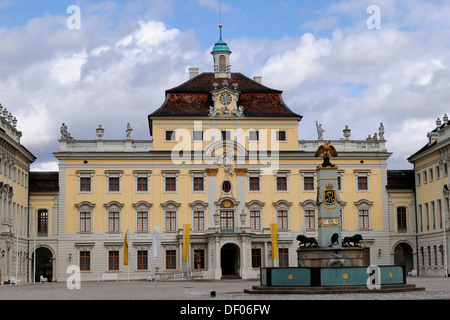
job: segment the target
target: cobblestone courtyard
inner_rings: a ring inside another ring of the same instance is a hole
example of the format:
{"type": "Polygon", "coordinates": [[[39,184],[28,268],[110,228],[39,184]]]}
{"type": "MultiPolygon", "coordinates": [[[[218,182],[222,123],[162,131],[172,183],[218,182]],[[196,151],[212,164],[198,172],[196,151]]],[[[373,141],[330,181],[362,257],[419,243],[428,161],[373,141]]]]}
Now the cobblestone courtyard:
{"type": "Polygon", "coordinates": [[[311,295],[257,295],[244,293],[244,289],[250,288],[254,285],[259,285],[259,280],[233,280],[211,281],[202,280],[192,281],[162,281],[152,282],[138,281],[82,282],[80,290],[69,290],[64,282],[39,284],[26,283],[19,286],[0,285],[0,300],[7,300],[192,300],[259,300],[263,301],[278,300],[433,300],[450,299],[450,278],[431,278],[419,277],[417,278],[407,278],[407,283],[414,284],[418,287],[424,287],[426,291],[398,293],[343,294],[311,295]],[[211,290],[216,292],[216,298],[210,298],[211,290]]]}

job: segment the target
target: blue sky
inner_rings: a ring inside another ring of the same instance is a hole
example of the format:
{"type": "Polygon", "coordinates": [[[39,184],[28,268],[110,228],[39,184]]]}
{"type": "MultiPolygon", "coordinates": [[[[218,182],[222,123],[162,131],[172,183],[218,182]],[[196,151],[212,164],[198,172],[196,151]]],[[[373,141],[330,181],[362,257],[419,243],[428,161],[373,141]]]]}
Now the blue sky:
{"type": "MultiPolygon", "coordinates": [[[[304,116],[300,126],[300,139],[317,139],[315,120],[323,124],[326,139],[340,139],[346,124],[352,129],[352,138],[362,140],[376,132],[381,122],[385,125],[388,151],[394,153],[388,163],[391,169],[407,169],[412,167],[405,159],[426,144],[426,133],[434,129],[436,119],[449,112],[450,90],[450,2],[445,0],[301,0],[268,0],[250,1],[222,0],[222,18],[224,39],[233,51],[231,62],[234,71],[243,73],[250,77],[263,76],[264,85],[284,91],[283,98],[291,109],[304,116]],[[381,30],[368,30],[366,21],[371,15],[365,12],[370,5],[377,5],[381,11],[381,30]]],[[[150,139],[146,116],[162,105],[165,91],[187,80],[189,67],[199,67],[201,72],[212,72],[211,48],[218,39],[219,0],[94,0],[0,0],[0,102],[19,119],[19,130],[23,131],[22,143],[38,157],[33,169],[56,169],[56,161],[52,153],[58,150],[59,128],[63,122],[67,123],[72,136],[79,139],[93,139],[98,123],[107,129],[106,138],[121,139],[127,122],[132,123],[134,139],[150,139]],[[66,12],[69,5],[79,5],[81,12],[81,30],[67,30],[66,21],[71,15],[66,12]]]]}

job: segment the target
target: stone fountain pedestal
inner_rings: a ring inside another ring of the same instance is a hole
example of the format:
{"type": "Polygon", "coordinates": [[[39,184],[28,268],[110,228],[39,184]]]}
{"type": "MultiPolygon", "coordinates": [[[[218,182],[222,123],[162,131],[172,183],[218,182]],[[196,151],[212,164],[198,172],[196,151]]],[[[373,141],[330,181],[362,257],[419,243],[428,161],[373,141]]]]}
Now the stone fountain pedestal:
{"type": "Polygon", "coordinates": [[[314,247],[311,248],[307,247],[300,247],[297,249],[298,263],[298,267],[359,267],[364,266],[363,248],[359,247],[330,247],[326,248],[314,247]]]}

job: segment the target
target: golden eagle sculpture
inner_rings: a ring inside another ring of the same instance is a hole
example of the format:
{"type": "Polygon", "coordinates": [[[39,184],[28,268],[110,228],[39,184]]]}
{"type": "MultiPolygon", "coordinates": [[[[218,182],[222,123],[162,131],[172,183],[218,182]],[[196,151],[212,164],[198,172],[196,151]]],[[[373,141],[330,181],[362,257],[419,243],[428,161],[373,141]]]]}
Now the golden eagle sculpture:
{"type": "Polygon", "coordinates": [[[331,145],[330,141],[327,141],[325,144],[319,147],[314,157],[318,157],[323,154],[324,162],[321,167],[333,167],[335,166],[331,164],[329,160],[330,157],[337,157],[338,154],[334,146],[331,145]]]}
{"type": "Polygon", "coordinates": [[[322,153],[324,158],[335,157],[337,156],[337,152],[334,146],[331,145],[330,141],[327,141],[325,144],[319,147],[315,155],[315,157],[319,157],[322,153]]]}

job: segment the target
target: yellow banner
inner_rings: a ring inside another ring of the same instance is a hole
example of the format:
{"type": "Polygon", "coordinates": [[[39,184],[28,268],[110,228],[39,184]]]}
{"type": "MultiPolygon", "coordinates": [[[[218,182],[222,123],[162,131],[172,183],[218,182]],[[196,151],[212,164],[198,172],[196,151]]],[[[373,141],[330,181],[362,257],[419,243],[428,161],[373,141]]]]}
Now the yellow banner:
{"type": "Polygon", "coordinates": [[[124,241],[124,265],[128,266],[128,246],[127,237],[127,233],[126,233],[124,241]]]}
{"type": "Polygon", "coordinates": [[[190,233],[191,225],[184,225],[183,230],[183,260],[186,261],[188,260],[189,242],[190,240],[190,233]]]}
{"type": "Polygon", "coordinates": [[[278,259],[278,252],[277,233],[277,224],[270,224],[271,237],[272,247],[272,259],[278,259]]]}

